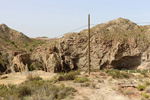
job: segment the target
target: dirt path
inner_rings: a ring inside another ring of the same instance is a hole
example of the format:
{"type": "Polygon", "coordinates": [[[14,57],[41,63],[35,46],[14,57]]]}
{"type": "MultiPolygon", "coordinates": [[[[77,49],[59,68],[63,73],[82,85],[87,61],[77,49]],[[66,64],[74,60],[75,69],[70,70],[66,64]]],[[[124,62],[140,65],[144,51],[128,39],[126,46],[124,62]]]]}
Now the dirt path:
{"type": "Polygon", "coordinates": [[[116,87],[113,85],[113,86],[105,82],[103,84],[101,83],[96,84],[96,87],[95,88],[89,87],[81,87],[80,83],[72,83],[71,81],[69,82],[64,82],[65,85],[68,86],[74,87],[77,91],[74,95],[73,98],[70,99],[70,98],[66,100],[138,100],[136,99],[131,99],[126,96],[123,95],[118,93],[117,91],[112,88],[112,87],[116,87]]]}

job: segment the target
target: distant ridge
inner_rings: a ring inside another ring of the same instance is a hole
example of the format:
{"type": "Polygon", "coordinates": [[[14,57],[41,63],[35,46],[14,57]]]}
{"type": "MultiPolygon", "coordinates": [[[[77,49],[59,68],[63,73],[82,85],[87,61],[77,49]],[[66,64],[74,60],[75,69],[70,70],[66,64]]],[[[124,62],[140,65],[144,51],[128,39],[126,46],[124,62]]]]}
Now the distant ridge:
{"type": "Polygon", "coordinates": [[[0,38],[4,40],[8,40],[18,42],[26,42],[30,41],[30,38],[28,37],[22,33],[17,31],[10,28],[6,25],[4,24],[0,24],[0,38]]]}

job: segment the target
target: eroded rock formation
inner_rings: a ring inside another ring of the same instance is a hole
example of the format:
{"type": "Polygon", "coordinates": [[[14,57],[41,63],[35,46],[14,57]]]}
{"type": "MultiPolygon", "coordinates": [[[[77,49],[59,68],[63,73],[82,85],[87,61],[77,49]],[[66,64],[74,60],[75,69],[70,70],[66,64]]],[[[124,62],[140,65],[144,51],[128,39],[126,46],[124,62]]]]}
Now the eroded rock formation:
{"type": "MultiPolygon", "coordinates": [[[[106,23],[100,24],[92,28],[91,29],[91,68],[96,69],[114,68],[121,69],[139,69],[143,70],[146,69],[150,69],[150,26],[139,26],[136,24],[126,19],[119,18],[119,19],[114,20],[106,23]]],[[[14,71],[22,71],[29,70],[30,65],[34,65],[35,69],[44,70],[50,72],[62,72],[60,71],[66,72],[77,69],[86,70],[88,65],[87,60],[88,44],[87,40],[88,40],[87,34],[88,30],[84,30],[79,33],[71,33],[65,34],[62,38],[50,40],[46,39],[46,44],[41,45],[33,50],[32,52],[24,54],[20,53],[15,53],[13,54],[14,58],[13,57],[12,64],[14,71]],[[54,41],[54,44],[50,42],[54,41]]],[[[7,69],[6,67],[0,67],[0,68],[1,73],[3,70],[3,72],[7,69]]],[[[3,64],[1,63],[0,62],[0,66],[3,64]]]]}

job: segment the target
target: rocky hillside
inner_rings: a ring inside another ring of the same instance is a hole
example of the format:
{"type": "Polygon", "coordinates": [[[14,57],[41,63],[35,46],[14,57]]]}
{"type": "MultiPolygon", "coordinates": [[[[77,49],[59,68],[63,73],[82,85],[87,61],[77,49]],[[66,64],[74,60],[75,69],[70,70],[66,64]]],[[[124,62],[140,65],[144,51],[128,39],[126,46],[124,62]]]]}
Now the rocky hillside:
{"type": "Polygon", "coordinates": [[[1,24],[0,27],[0,38],[6,40],[7,41],[11,41],[22,42],[26,42],[30,41],[30,39],[22,33],[9,28],[9,27],[4,24],[1,24]]]}
{"type": "Polygon", "coordinates": [[[17,31],[10,28],[4,24],[0,24],[0,73],[5,72],[5,71],[10,72],[10,68],[12,65],[12,61],[16,55],[24,53],[31,52],[38,46],[44,43],[46,41],[42,40],[32,39],[26,36],[22,33],[17,31]]]}
{"type": "MultiPolygon", "coordinates": [[[[117,68],[118,69],[149,69],[150,61],[150,26],[140,26],[134,23],[127,19],[119,18],[109,22],[100,24],[92,28],[91,29],[91,67],[94,69],[117,68]]],[[[30,53],[22,54],[15,55],[12,61],[11,68],[12,70],[17,71],[31,70],[31,66],[32,67],[34,67],[32,69],[39,69],[44,70],[49,72],[53,72],[68,71],[77,69],[86,70],[87,68],[87,53],[88,49],[87,44],[87,38],[88,40],[87,34],[88,30],[84,30],[78,33],[71,33],[65,34],[62,38],[56,39],[49,39],[43,40],[46,42],[42,42],[38,47],[34,47],[33,52],[32,49],[30,53]]],[[[29,39],[24,37],[23,39],[29,39]]],[[[10,35],[9,36],[5,36],[5,37],[9,37],[10,35]]]]}
{"type": "MultiPolygon", "coordinates": [[[[99,69],[108,68],[129,69],[135,69],[139,66],[142,65],[146,65],[144,64],[149,63],[150,57],[149,59],[150,51],[150,30],[149,26],[139,26],[132,22],[126,19],[120,18],[119,18],[112,21],[98,25],[92,28],[91,31],[91,59],[91,64],[92,68],[101,68],[99,69]]],[[[71,57],[73,61],[78,67],[83,69],[83,68],[87,67],[87,30],[84,30],[79,33],[67,34],[61,39],[60,48],[62,55],[71,57]]]]}
{"type": "Polygon", "coordinates": [[[32,39],[28,37],[22,33],[10,28],[4,24],[0,24],[0,50],[3,51],[25,51],[23,52],[27,51],[31,51],[28,49],[32,48],[33,50],[33,48],[39,46],[37,45],[42,43],[41,42],[40,40],[32,39]]]}

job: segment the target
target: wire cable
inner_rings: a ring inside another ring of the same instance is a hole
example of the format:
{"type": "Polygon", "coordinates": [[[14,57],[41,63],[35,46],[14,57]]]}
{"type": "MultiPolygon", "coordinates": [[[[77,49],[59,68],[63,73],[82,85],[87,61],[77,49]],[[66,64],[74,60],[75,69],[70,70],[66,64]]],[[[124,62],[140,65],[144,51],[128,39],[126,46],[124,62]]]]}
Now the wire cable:
{"type": "MultiPolygon", "coordinates": [[[[79,30],[88,26],[89,25],[85,25],[80,27],[67,32],[65,32],[65,33],[55,37],[53,38],[58,38],[66,34],[67,33],[75,32],[75,31],[79,30]]],[[[138,24],[150,24],[150,22],[137,22],[139,23],[135,23],[138,24]]],[[[93,26],[99,25],[100,24],[89,24],[93,26]]]]}
{"type": "Polygon", "coordinates": [[[64,35],[64,34],[73,32],[83,28],[88,26],[89,25],[85,25],[80,27],[67,32],[65,32],[65,33],[55,37],[53,38],[58,38],[64,35]]]}

